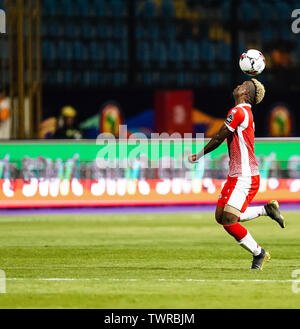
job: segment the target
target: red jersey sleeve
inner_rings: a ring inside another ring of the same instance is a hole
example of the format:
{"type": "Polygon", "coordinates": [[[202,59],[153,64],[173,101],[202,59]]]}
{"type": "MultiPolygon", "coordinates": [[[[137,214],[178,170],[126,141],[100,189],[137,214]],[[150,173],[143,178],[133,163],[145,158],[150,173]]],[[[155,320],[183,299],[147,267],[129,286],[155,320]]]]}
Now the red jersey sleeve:
{"type": "Polygon", "coordinates": [[[224,123],[230,131],[234,132],[239,125],[243,122],[245,118],[245,114],[243,110],[240,108],[234,108],[230,110],[224,123]]]}

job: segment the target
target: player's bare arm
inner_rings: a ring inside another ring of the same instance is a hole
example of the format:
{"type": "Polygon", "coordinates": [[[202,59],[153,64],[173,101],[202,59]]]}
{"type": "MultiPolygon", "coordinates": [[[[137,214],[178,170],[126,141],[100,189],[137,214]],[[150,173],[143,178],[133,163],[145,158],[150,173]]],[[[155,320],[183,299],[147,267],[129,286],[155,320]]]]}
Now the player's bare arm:
{"type": "Polygon", "coordinates": [[[225,123],[221,128],[217,134],[215,134],[209,142],[199,153],[190,155],[188,160],[192,163],[196,162],[202,157],[218,148],[224,141],[224,140],[228,138],[232,133],[227,127],[225,123]]]}

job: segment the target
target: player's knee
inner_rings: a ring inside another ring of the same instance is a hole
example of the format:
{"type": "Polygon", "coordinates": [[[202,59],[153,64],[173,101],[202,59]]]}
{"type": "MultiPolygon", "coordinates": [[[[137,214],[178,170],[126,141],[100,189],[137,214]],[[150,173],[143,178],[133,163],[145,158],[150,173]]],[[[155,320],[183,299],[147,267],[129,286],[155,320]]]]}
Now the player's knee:
{"type": "Polygon", "coordinates": [[[225,225],[230,225],[234,224],[238,222],[238,217],[235,215],[231,213],[225,212],[224,210],[222,218],[222,224],[225,225]]]}
{"type": "Polygon", "coordinates": [[[218,224],[223,225],[222,217],[215,216],[215,219],[218,224]]]}
{"type": "Polygon", "coordinates": [[[222,216],[223,218],[223,210],[222,212],[220,211],[216,211],[215,214],[215,219],[218,224],[223,225],[222,216]]]}

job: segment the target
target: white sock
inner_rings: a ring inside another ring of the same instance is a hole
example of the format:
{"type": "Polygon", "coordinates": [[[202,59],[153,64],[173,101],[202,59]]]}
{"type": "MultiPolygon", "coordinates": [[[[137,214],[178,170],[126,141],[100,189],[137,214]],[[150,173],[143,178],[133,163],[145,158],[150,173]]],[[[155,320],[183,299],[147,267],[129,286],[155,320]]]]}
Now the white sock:
{"type": "Polygon", "coordinates": [[[258,256],[261,252],[261,248],[253,238],[249,232],[247,232],[247,234],[239,243],[243,248],[251,252],[254,256],[258,256]]]}
{"type": "Polygon", "coordinates": [[[260,206],[256,207],[248,207],[244,213],[241,213],[240,218],[240,222],[245,222],[261,216],[267,216],[266,210],[265,210],[264,206],[260,206]]]}

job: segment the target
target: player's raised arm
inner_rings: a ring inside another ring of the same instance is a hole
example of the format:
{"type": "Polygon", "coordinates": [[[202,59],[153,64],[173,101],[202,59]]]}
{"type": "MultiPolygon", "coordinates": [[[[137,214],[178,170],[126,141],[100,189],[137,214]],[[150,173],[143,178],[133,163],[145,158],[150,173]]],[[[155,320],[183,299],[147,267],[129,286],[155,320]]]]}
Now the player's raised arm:
{"type": "Polygon", "coordinates": [[[232,134],[232,131],[224,124],[221,128],[217,134],[215,134],[209,142],[199,153],[190,155],[188,160],[192,163],[197,162],[200,158],[216,149],[217,148],[222,144],[224,140],[232,134]]]}

